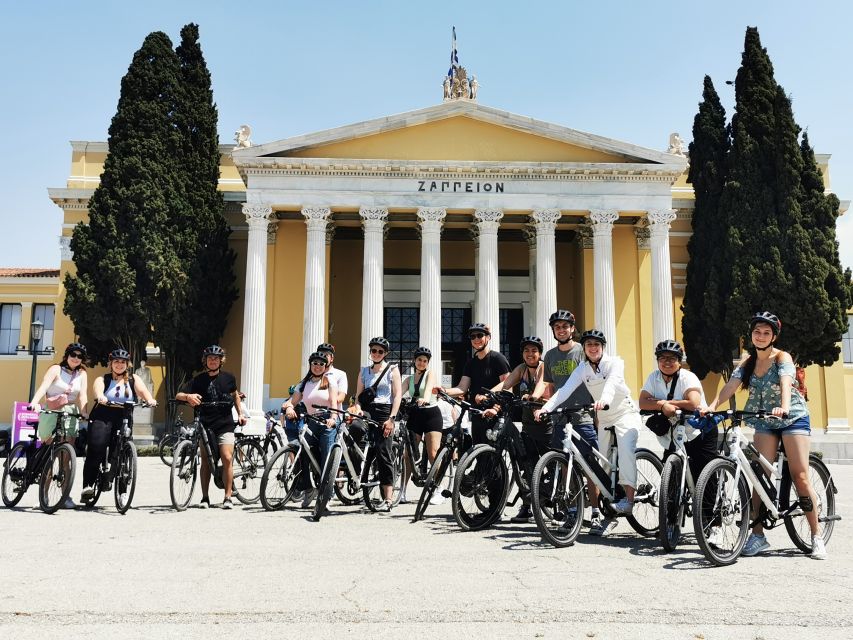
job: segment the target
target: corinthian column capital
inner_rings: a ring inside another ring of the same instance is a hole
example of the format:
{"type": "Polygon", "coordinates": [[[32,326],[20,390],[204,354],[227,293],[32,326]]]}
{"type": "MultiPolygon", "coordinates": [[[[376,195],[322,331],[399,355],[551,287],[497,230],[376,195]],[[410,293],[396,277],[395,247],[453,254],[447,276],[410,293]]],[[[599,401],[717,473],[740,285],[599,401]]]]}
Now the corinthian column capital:
{"type": "Polygon", "coordinates": [[[534,210],[530,216],[531,221],[535,226],[537,230],[552,230],[561,217],[562,215],[560,209],[550,208],[534,210]]]}
{"type": "Polygon", "coordinates": [[[650,226],[650,230],[652,234],[667,233],[671,223],[676,219],[676,212],[672,209],[656,209],[647,211],[647,216],[650,226]]]}
{"type": "Polygon", "coordinates": [[[594,228],[600,225],[602,227],[609,227],[619,219],[618,211],[614,209],[591,209],[589,217],[592,223],[594,228]]]}
{"type": "Polygon", "coordinates": [[[272,215],[272,207],[268,205],[264,205],[251,203],[244,203],[242,206],[242,211],[250,228],[255,227],[265,229],[272,215]]]}
{"type": "Polygon", "coordinates": [[[326,231],[327,223],[331,213],[330,207],[303,207],[301,212],[305,219],[306,224],[309,230],[326,231]]]}
{"type": "Polygon", "coordinates": [[[417,211],[417,215],[419,219],[419,223],[422,229],[436,227],[440,229],[446,216],[446,209],[442,207],[419,207],[417,211]]]}
{"type": "Polygon", "coordinates": [[[388,209],[385,207],[360,207],[359,214],[362,219],[362,225],[365,230],[372,229],[382,230],[384,228],[388,215],[388,209]]]}
{"type": "Polygon", "coordinates": [[[480,232],[487,231],[497,231],[500,221],[504,214],[502,209],[492,208],[474,210],[474,216],[476,221],[475,225],[479,228],[480,232]]]}

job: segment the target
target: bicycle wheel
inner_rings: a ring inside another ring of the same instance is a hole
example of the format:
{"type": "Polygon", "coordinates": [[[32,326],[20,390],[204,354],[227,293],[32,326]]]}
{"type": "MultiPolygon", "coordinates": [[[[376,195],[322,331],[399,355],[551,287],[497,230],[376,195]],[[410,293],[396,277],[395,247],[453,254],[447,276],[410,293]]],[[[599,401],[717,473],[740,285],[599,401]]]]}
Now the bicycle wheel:
{"type": "Polygon", "coordinates": [[[84,508],[88,509],[92,509],[97,503],[102,493],[101,484],[101,475],[99,471],[95,484],[93,487],[93,492],[92,496],[88,498],[81,501],[84,508]]]}
{"type": "MultiPolygon", "coordinates": [[[[357,478],[353,477],[345,461],[338,469],[336,482],[334,484],[334,492],[339,501],[346,506],[356,505],[362,501],[362,494],[358,485],[357,478]]],[[[353,453],[352,455],[358,455],[353,453]]]]}
{"type": "MultiPolygon", "coordinates": [[[[825,545],[830,540],[834,527],[835,521],[825,519],[835,515],[835,487],[828,470],[821,460],[814,454],[810,454],[808,476],[812,487],[817,499],[812,508],[818,515],[819,535],[823,538],[825,545]]],[[[784,518],[785,527],[792,541],[804,553],[811,553],[811,529],[804,512],[800,508],[784,518]]],[[[780,487],[780,509],[784,511],[799,500],[799,495],[788,471],[783,477],[780,487]]]]}
{"type": "Polygon", "coordinates": [[[636,454],[637,476],[637,483],[634,506],[631,515],[627,516],[627,520],[635,530],[642,535],[652,537],[656,536],[659,528],[659,516],[660,488],[662,464],[659,458],[653,453],[645,449],[637,449],[636,454]]]}
{"type": "Polygon", "coordinates": [[[585,506],[585,478],[576,466],[570,470],[565,454],[559,451],[549,451],[540,458],[534,469],[531,484],[531,497],[534,519],[543,539],[557,547],[565,547],[573,544],[580,533],[585,506]]]}
{"type": "Polygon", "coordinates": [[[277,450],[269,460],[264,469],[260,489],[260,501],[265,510],[271,511],[280,509],[291,499],[303,471],[303,464],[297,457],[298,447],[294,445],[288,445],[277,450]]]}
{"type": "Polygon", "coordinates": [[[27,462],[26,450],[27,446],[25,442],[19,442],[10,450],[4,463],[2,479],[2,499],[5,506],[9,508],[15,507],[22,498],[28,487],[25,470],[27,462]]]}
{"type": "Polygon", "coordinates": [[[319,521],[325,513],[329,501],[334,491],[335,481],[340,465],[342,454],[342,450],[340,446],[333,446],[332,450],[327,458],[318,490],[318,494],[314,505],[313,516],[314,522],[319,521]]]}
{"type": "Polygon", "coordinates": [[[76,454],[72,446],[66,442],[54,448],[42,472],[39,487],[39,501],[41,509],[46,513],[53,513],[60,508],[69,496],[74,480],[76,469],[76,454]]]}
{"type": "Polygon", "coordinates": [[[114,490],[114,497],[116,508],[120,514],[125,514],[130,507],[134,496],[137,480],[138,458],[135,444],[129,440],[124,442],[118,456],[114,490]]]}
{"type": "Polygon", "coordinates": [[[274,453],[284,446],[281,435],[277,430],[273,429],[266,440],[264,446],[264,451],[268,459],[271,458],[274,453]]]}
{"type": "Polygon", "coordinates": [[[503,511],[509,489],[509,474],[503,456],[489,445],[479,445],[458,464],[452,495],[452,506],[455,519],[463,530],[479,530],[489,526],[499,519],[503,511]]]}
{"type": "Polygon", "coordinates": [[[184,511],[189,504],[194,491],[198,462],[196,446],[190,440],[185,440],[178,444],[174,452],[173,460],[170,477],[170,494],[173,507],[178,511],[184,511]]]}
{"type": "Polygon", "coordinates": [[[161,460],[167,467],[171,467],[173,458],[173,453],[179,440],[179,436],[176,434],[165,434],[161,438],[158,448],[158,454],[161,460]]]}
{"type": "Polygon", "coordinates": [[[261,490],[260,486],[266,461],[266,455],[258,442],[253,439],[242,439],[235,444],[233,459],[233,491],[237,498],[244,504],[253,504],[259,500],[261,490]]]}
{"type": "Polygon", "coordinates": [[[750,524],[751,494],[747,481],[743,473],[739,473],[737,483],[734,481],[739,468],[732,461],[724,458],[718,458],[713,460],[705,467],[696,485],[696,493],[693,500],[693,521],[696,538],[702,552],[709,561],[718,566],[732,565],[736,561],[745,544],[750,524]]]}
{"type": "Polygon", "coordinates": [[[435,460],[426,477],[424,486],[416,508],[413,523],[422,519],[428,506],[430,505],[435,492],[440,486],[451,464],[451,452],[449,448],[443,447],[437,453],[435,460]]]}
{"type": "Polygon", "coordinates": [[[659,525],[661,544],[666,551],[674,551],[678,544],[681,534],[681,528],[685,505],[686,496],[682,495],[681,488],[682,477],[684,470],[683,459],[677,455],[670,455],[664,463],[660,482],[659,525]]]}
{"type": "MultiPolygon", "coordinates": [[[[371,511],[376,512],[380,504],[384,502],[382,490],[379,479],[379,456],[374,454],[362,482],[362,494],[365,504],[371,511]]],[[[396,444],[392,449],[392,495],[391,504],[395,507],[399,502],[401,497],[402,475],[402,459],[396,444]]]]}

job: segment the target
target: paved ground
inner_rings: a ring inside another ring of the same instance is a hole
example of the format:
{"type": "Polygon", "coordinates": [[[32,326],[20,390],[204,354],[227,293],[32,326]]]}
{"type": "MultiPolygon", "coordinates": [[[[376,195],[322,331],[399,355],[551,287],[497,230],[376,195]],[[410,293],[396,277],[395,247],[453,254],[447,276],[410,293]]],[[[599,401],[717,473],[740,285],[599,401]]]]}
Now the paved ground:
{"type": "MultiPolygon", "coordinates": [[[[109,499],[96,511],[61,511],[51,517],[38,511],[35,487],[24,498],[21,509],[0,511],[0,638],[123,638],[299,637],[304,638],[360,637],[630,638],[853,638],[853,526],[853,466],[831,466],[839,486],[838,511],[850,519],[838,523],[829,547],[830,561],[817,562],[795,552],[783,528],[769,532],[773,552],[723,569],[707,566],[691,538],[675,554],[664,554],[653,540],[639,538],[624,522],[607,541],[582,534],[574,547],[559,550],[541,543],[534,525],[501,524],[486,532],[462,533],[455,525],[448,504],[432,508],[425,522],[411,524],[412,504],[380,516],[332,503],[334,515],[314,524],[302,510],[266,513],[259,506],[174,512],[169,501],[167,468],[153,457],[141,460],[140,483],[132,511],[120,517],[109,499]]],[[[80,471],[73,496],[79,497],[80,471]]]]}

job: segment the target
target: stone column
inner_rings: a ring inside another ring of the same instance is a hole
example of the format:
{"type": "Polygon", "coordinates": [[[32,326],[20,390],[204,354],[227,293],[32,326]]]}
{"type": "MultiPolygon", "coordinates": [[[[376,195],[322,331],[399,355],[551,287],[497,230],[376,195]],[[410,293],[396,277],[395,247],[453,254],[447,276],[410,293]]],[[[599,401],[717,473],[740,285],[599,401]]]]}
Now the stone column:
{"type": "Polygon", "coordinates": [[[652,265],[652,304],[653,338],[655,345],[664,340],[675,338],[674,327],[671,267],[669,241],[669,230],[671,222],[677,217],[673,209],[648,210],[649,230],[649,240],[652,265]]]}
{"type": "Polygon", "coordinates": [[[607,340],[606,351],[611,354],[618,354],[616,342],[616,323],[613,275],[612,240],[612,231],[613,223],[619,218],[617,210],[605,209],[590,210],[590,217],[593,234],[594,286],[595,327],[587,327],[588,329],[595,328],[603,332],[607,340]]]}
{"type": "Polygon", "coordinates": [[[474,292],[474,297],[472,303],[472,318],[477,318],[479,314],[478,305],[478,292],[480,284],[479,269],[479,245],[480,239],[479,234],[479,230],[476,226],[469,229],[473,244],[474,262],[474,280],[473,284],[474,292]]]}
{"type": "MultiPolygon", "coordinates": [[[[421,277],[419,341],[421,346],[425,346],[432,351],[434,365],[441,362],[441,248],[440,244],[441,230],[446,214],[445,208],[421,207],[417,212],[421,229],[421,277]]],[[[443,371],[438,370],[439,379],[443,371]]]]}
{"type": "Polygon", "coordinates": [[[266,284],[267,266],[267,231],[272,215],[272,208],[267,205],[244,203],[242,209],[249,227],[248,236],[246,276],[244,292],[244,313],[240,389],[246,396],[245,405],[253,426],[265,426],[263,411],[263,381],[265,353],[266,284]]]}
{"type": "Polygon", "coordinates": [[[536,309],[535,316],[537,320],[536,333],[542,339],[546,350],[555,346],[556,342],[548,324],[548,318],[557,308],[555,238],[555,226],[561,215],[560,209],[539,209],[532,212],[531,219],[536,231],[536,309]]]}
{"type": "Polygon", "coordinates": [[[535,226],[531,224],[524,227],[523,231],[528,244],[529,291],[530,295],[528,322],[525,333],[528,335],[537,335],[539,328],[537,317],[537,296],[536,292],[537,278],[537,248],[536,231],[535,226]]]}
{"type": "Polygon", "coordinates": [[[485,323],[490,327],[492,334],[492,348],[499,351],[500,332],[498,262],[498,253],[497,234],[500,220],[503,216],[503,211],[499,209],[479,209],[474,212],[475,222],[479,232],[479,246],[477,276],[477,316],[472,321],[485,323]]]}
{"type": "Polygon", "coordinates": [[[363,276],[362,313],[360,353],[364,352],[370,339],[383,334],[384,316],[384,306],[383,302],[384,290],[384,264],[383,245],[385,224],[388,214],[387,208],[381,207],[362,207],[359,212],[364,232],[363,276]]]}
{"type": "Polygon", "coordinates": [[[327,207],[304,207],[301,212],[305,219],[307,230],[305,285],[302,354],[300,369],[307,367],[307,359],[319,343],[325,342],[325,285],[327,224],[332,211],[327,207]]]}

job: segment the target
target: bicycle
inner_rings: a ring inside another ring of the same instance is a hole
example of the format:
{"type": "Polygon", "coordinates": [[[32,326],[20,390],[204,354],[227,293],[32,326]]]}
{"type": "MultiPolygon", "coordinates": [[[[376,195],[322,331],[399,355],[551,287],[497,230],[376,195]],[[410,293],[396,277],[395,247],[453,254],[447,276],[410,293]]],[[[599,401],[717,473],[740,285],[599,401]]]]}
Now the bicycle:
{"type": "MultiPolygon", "coordinates": [[[[549,451],[542,456],[534,469],[531,487],[534,520],[544,540],[557,547],[564,547],[573,544],[580,533],[586,501],[586,477],[590,478],[598,489],[601,510],[606,518],[625,517],[636,532],[646,536],[656,536],[658,529],[658,498],[662,463],[654,453],[644,448],[636,449],[637,483],[632,514],[617,514],[612,505],[624,497],[624,489],[618,481],[619,459],[614,425],[605,428],[611,435],[607,456],[583,443],[588,452],[584,454],[576,445],[582,438],[575,430],[571,422],[566,421],[562,451],[549,451]]],[[[591,412],[594,405],[585,406],[563,407],[544,415],[548,417],[582,411],[591,412]]]]}
{"type": "MultiPolygon", "coordinates": [[[[296,408],[298,429],[296,442],[288,444],[277,450],[269,460],[261,480],[260,500],[265,510],[270,511],[281,509],[293,499],[294,494],[307,484],[307,490],[315,490],[320,484],[324,467],[320,465],[317,445],[308,441],[307,436],[309,432],[307,425],[308,421],[319,428],[326,428],[325,422],[316,416],[308,414],[301,402],[296,408]]],[[[344,504],[356,504],[360,499],[359,488],[352,490],[349,494],[344,493],[345,489],[334,482],[334,487],[339,498],[343,497],[344,504]]],[[[359,454],[348,452],[348,459],[353,460],[351,456],[365,455],[347,432],[347,441],[359,454]]]]}
{"type": "MultiPolygon", "coordinates": [[[[39,414],[56,415],[57,421],[51,435],[51,442],[47,444],[37,442],[38,436],[34,433],[28,435],[29,442],[19,442],[9,451],[4,465],[2,481],[2,499],[6,507],[11,508],[17,505],[31,484],[39,481],[39,506],[46,513],[51,514],[57,511],[70,495],[75,475],[77,456],[71,444],[61,441],[65,438],[67,420],[72,417],[79,417],[60,410],[42,410],[39,414]]],[[[28,422],[32,427],[38,422],[28,422]]]]}
{"type": "Polygon", "coordinates": [[[123,409],[123,418],[121,424],[115,427],[108,445],[104,462],[99,465],[92,497],[83,501],[83,507],[90,509],[94,507],[103,491],[109,491],[114,488],[114,500],[117,511],[124,515],[130,507],[136,489],[138,460],[136,447],[132,440],[132,429],[130,425],[133,409],[137,406],[148,406],[143,403],[128,402],[124,403],[106,402],[103,406],[123,409]]]}
{"type": "MultiPolygon", "coordinates": [[[[791,476],[781,438],[775,461],[772,465],[742,433],[741,426],[745,417],[772,418],[771,412],[761,411],[752,412],[727,410],[705,414],[713,416],[720,415],[731,418],[732,423],[726,430],[724,437],[728,447],[728,455],[713,460],[704,469],[697,482],[693,522],[697,541],[705,557],[716,566],[726,566],[735,563],[743,550],[749,530],[759,522],[766,528],[771,529],[783,522],[790,538],[797,548],[805,553],[811,553],[811,530],[791,476]],[[760,500],[755,518],[751,518],[753,490],[760,500]]],[[[812,507],[817,513],[824,543],[828,543],[836,521],[842,520],[835,512],[835,498],[837,488],[827,467],[814,453],[809,453],[809,478],[818,501],[812,507]]]]}
{"type": "Polygon", "coordinates": [[[266,426],[265,435],[260,445],[265,454],[269,459],[277,450],[284,446],[284,439],[281,424],[278,418],[279,414],[279,410],[265,412],[266,426]]]}
{"type": "MultiPolygon", "coordinates": [[[[466,437],[462,425],[465,414],[470,412],[478,415],[483,413],[467,402],[453,398],[440,390],[436,396],[459,408],[459,414],[453,426],[445,431],[439,449],[426,477],[421,495],[418,502],[412,522],[417,522],[422,519],[435,494],[449,471],[452,486],[455,474],[452,468],[455,462],[463,457],[466,437]]],[[[441,494],[444,499],[452,496],[452,491],[446,489],[441,494]]]]}
{"type": "Polygon", "coordinates": [[[500,404],[501,410],[493,426],[486,431],[486,438],[495,444],[479,444],[469,451],[458,464],[452,492],[452,504],[454,517],[462,530],[479,530],[490,526],[499,520],[506,506],[512,506],[531,493],[527,478],[531,477],[533,471],[522,436],[510,418],[513,407],[527,405],[525,400],[518,399],[511,391],[504,390],[497,393],[485,389],[481,392],[493,403],[500,404]],[[517,493],[512,501],[506,502],[512,485],[517,487],[517,493]]]}
{"type": "MultiPolygon", "coordinates": [[[[170,477],[170,494],[173,506],[177,511],[185,511],[193,495],[199,462],[199,445],[203,446],[208,460],[215,486],[223,490],[222,467],[219,463],[219,447],[213,434],[201,424],[200,409],[205,408],[232,406],[232,400],[212,402],[203,402],[194,407],[194,418],[191,424],[183,427],[181,434],[182,441],[176,446],[170,477]]],[[[258,444],[247,436],[235,442],[233,461],[233,475],[232,490],[235,496],[244,504],[251,504],[259,499],[259,489],[251,481],[257,476],[258,468],[257,460],[263,460],[263,454],[258,444]]]]}

